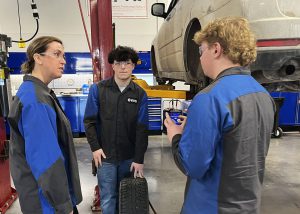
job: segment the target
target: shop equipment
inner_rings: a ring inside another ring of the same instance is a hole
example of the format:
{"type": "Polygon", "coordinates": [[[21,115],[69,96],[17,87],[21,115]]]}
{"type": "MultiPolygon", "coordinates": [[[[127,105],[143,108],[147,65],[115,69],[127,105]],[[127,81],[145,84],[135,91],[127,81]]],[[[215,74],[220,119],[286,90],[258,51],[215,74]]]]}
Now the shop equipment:
{"type": "Polygon", "coordinates": [[[7,118],[9,110],[9,104],[11,100],[11,91],[9,75],[9,70],[7,66],[8,47],[11,47],[11,39],[5,35],[0,34],[0,173],[0,214],[4,214],[11,205],[15,200],[17,198],[17,194],[15,190],[11,187],[11,183],[9,167],[9,142],[6,138],[6,134],[5,119],[7,118]]]}
{"type": "Polygon", "coordinates": [[[278,91],[274,92],[271,92],[271,96],[273,97],[275,101],[279,99],[280,98],[284,100],[284,101],[279,109],[278,122],[278,127],[281,132],[286,131],[300,131],[300,92],[298,91],[282,91],[276,92],[278,91]]]}
{"type": "MultiPolygon", "coordinates": [[[[179,121],[179,116],[182,115],[182,111],[178,106],[179,103],[181,106],[181,101],[176,99],[173,99],[169,100],[164,100],[163,102],[169,101],[169,107],[163,109],[163,123],[166,117],[166,113],[168,113],[170,117],[175,123],[175,124],[180,125],[179,121]]],[[[163,133],[167,133],[167,130],[164,124],[163,125],[163,133]]]]}

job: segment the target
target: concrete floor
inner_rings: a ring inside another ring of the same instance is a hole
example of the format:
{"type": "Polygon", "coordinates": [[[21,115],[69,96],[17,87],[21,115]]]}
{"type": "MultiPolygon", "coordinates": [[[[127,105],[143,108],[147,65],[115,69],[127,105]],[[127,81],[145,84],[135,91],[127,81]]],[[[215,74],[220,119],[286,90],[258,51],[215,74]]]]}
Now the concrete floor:
{"type": "MultiPolygon", "coordinates": [[[[266,169],[264,187],[262,195],[262,203],[261,214],[300,214],[300,133],[287,133],[280,139],[272,139],[266,165],[266,169]]],[[[149,136],[149,145],[145,159],[145,177],[147,178],[149,189],[149,196],[152,203],[158,214],[164,214],[179,213],[182,205],[184,188],[186,179],[177,168],[173,161],[170,150],[170,146],[165,135],[161,136],[149,136]]],[[[87,214],[92,213],[90,208],[93,198],[93,190],[96,183],[96,178],[91,173],[91,153],[85,138],[75,138],[76,146],[78,157],[80,175],[84,200],[78,207],[80,214],[87,214]]],[[[5,213],[10,214],[17,214],[21,213],[17,200],[10,209],[5,213]]]]}

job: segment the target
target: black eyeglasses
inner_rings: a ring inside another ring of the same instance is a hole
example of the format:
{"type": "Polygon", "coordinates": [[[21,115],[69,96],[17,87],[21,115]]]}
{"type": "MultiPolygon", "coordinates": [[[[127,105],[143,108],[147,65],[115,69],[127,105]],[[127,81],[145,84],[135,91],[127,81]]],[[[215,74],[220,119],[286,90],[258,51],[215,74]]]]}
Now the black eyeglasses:
{"type": "Polygon", "coordinates": [[[116,61],[115,60],[114,65],[122,67],[122,66],[127,67],[129,67],[133,65],[134,64],[130,61],[116,61]]]}

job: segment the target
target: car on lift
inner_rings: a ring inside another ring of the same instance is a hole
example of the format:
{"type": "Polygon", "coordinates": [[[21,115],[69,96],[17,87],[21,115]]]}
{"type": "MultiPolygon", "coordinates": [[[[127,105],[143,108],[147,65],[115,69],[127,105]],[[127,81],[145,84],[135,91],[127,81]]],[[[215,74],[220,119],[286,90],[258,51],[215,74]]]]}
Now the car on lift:
{"type": "Polygon", "coordinates": [[[165,3],[156,3],[152,5],[151,12],[153,16],[165,18],[159,30],[152,43],[151,50],[151,60],[153,73],[158,83],[163,85],[167,82],[171,84],[176,81],[183,81],[197,89],[201,89],[207,85],[210,81],[203,74],[199,59],[198,47],[192,39],[195,33],[203,27],[210,21],[216,18],[231,16],[242,16],[249,20],[251,28],[256,33],[257,43],[257,60],[250,66],[253,76],[262,84],[269,84],[281,82],[300,80],[300,8],[297,0],[202,0],[172,0],[167,9],[165,3]]]}

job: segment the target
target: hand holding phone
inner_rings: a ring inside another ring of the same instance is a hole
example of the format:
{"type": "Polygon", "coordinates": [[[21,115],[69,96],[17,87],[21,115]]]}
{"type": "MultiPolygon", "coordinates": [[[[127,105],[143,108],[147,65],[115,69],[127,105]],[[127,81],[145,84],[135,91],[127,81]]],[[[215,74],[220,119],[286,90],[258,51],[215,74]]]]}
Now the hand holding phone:
{"type": "Polygon", "coordinates": [[[180,115],[179,114],[177,121],[180,125],[184,127],[186,123],[187,117],[188,116],[180,115]]]}

